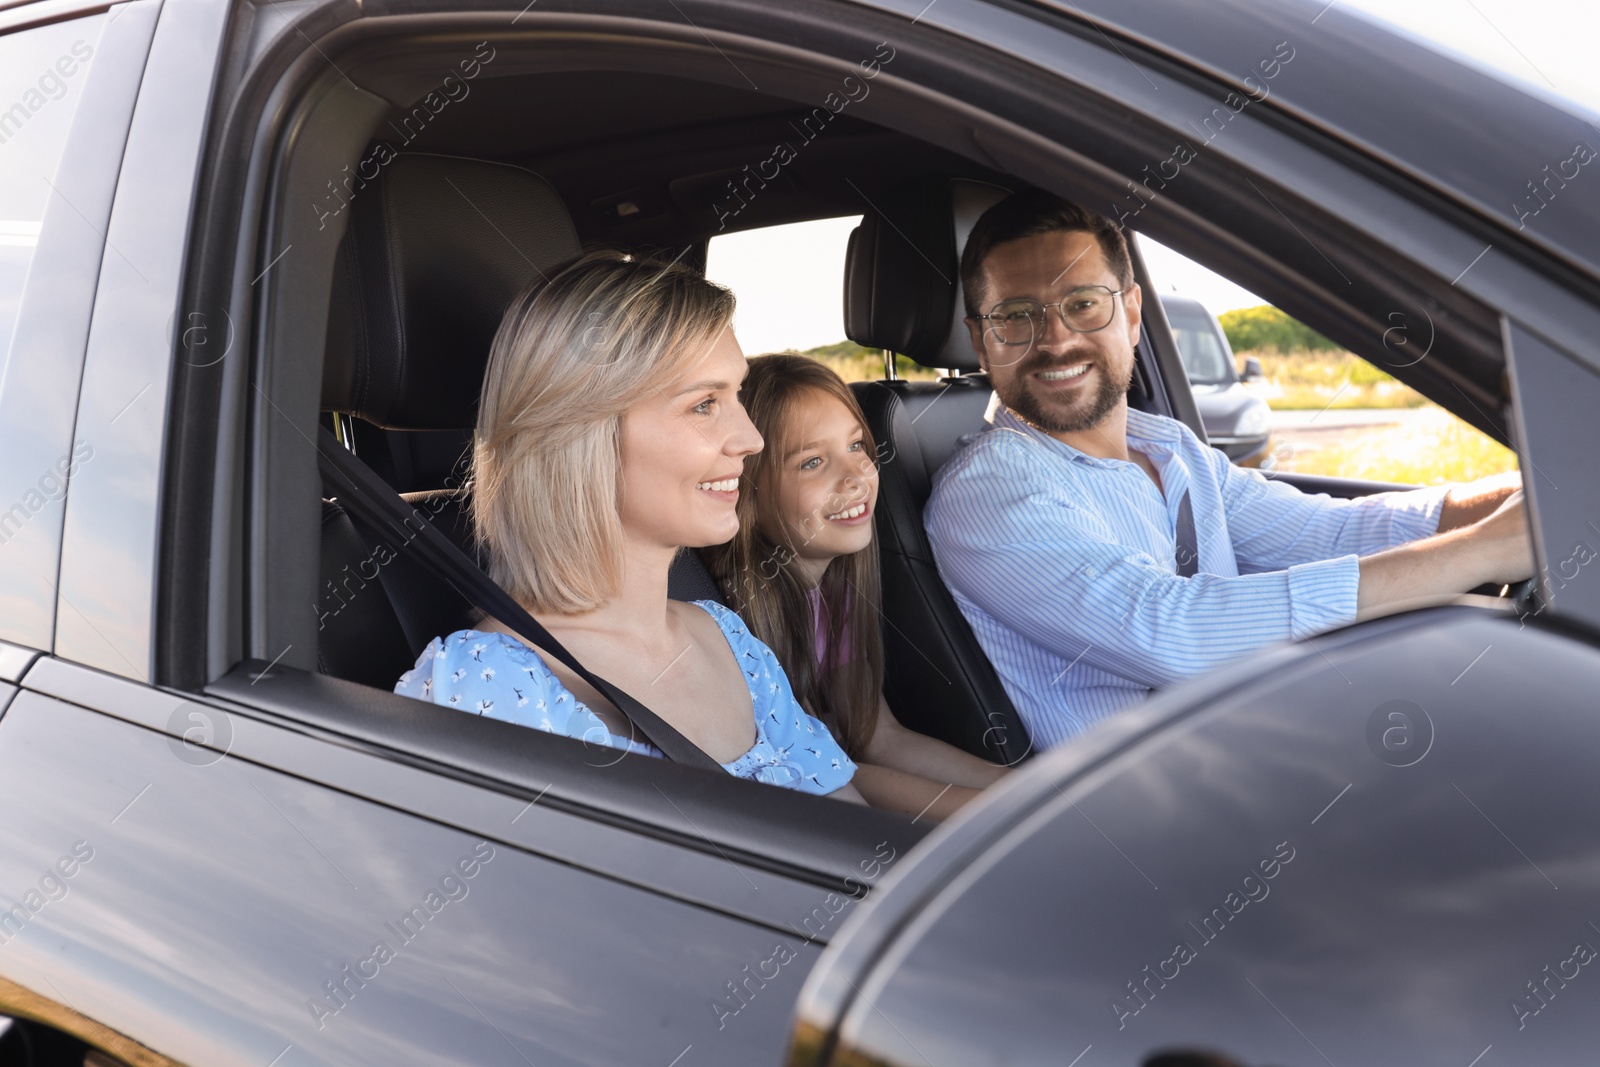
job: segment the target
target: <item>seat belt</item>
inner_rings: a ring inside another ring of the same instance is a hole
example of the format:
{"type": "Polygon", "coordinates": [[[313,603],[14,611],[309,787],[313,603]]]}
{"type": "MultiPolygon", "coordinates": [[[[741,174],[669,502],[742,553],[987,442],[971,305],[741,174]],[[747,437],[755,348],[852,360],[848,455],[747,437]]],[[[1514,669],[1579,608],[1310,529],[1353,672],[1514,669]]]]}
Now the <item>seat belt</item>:
{"type": "Polygon", "coordinates": [[[1197,573],[1198,559],[1197,539],[1189,491],[1186,489],[1179,505],[1176,526],[1176,558],[1178,575],[1185,578],[1192,577],[1197,573]]]}
{"type": "Polygon", "coordinates": [[[343,506],[364,522],[398,540],[399,546],[415,548],[417,558],[437,576],[452,586],[470,603],[513,629],[520,637],[556,658],[610,701],[656,747],[675,762],[726,773],[723,766],[635,698],[587,669],[541,624],[483,571],[477,564],[333,436],[326,427],[319,427],[319,464],[323,475],[343,506]]]}

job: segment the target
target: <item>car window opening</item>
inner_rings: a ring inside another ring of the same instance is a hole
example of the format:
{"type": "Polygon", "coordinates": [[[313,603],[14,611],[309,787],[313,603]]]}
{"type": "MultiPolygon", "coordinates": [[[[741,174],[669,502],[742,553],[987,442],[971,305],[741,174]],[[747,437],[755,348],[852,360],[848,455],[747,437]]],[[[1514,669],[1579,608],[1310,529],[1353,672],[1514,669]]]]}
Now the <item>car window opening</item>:
{"type": "MultiPolygon", "coordinates": [[[[539,91],[537,76],[505,77],[477,82],[474,121],[440,122],[413,132],[366,189],[340,206],[348,224],[337,258],[330,304],[323,406],[361,458],[469,555],[488,561],[473,525],[470,454],[482,355],[459,358],[448,367],[426,354],[428,339],[451,336],[461,351],[486,352],[503,307],[529,269],[553,269],[585,248],[606,245],[700,266],[720,242],[710,205],[738,183],[740,169],[710,165],[740,143],[754,144],[795,114],[795,101],[662,75],[638,75],[635,92],[598,100],[579,130],[555,120],[501,144],[473,134],[539,91]],[[445,211],[423,189],[429,181],[455,187],[456,197],[502,232],[499,244],[464,239],[470,213],[445,211]],[[488,254],[490,283],[467,291],[440,281],[439,262],[488,254]],[[410,377],[372,376],[364,361],[383,345],[409,346],[410,377]],[[413,292],[426,279],[436,290],[414,307],[397,307],[392,294],[413,292]],[[404,246],[384,244],[383,230],[399,225],[422,235],[404,246]],[[679,155],[647,154],[666,139],[675,141],[679,155]],[[685,114],[697,118],[693,130],[673,127],[685,114]],[[597,150],[595,130],[617,131],[597,150]]],[[[891,243],[897,225],[967,228],[984,208],[1023,182],[918,138],[845,114],[777,179],[751,189],[735,224],[746,233],[798,224],[848,227],[850,256],[840,288],[850,355],[911,347],[889,324],[917,294],[920,265],[891,243]],[[869,266],[857,249],[871,240],[880,258],[869,266]]],[[[331,495],[325,495],[317,614],[318,670],[387,691],[412,665],[425,642],[472,624],[479,616],[458,594],[424,578],[392,545],[373,543],[331,495]]],[[[931,619],[908,613],[901,592],[885,593],[883,609],[888,700],[907,727],[999,764],[1015,764],[1034,749],[1001,684],[948,598],[931,619]],[[953,698],[925,700],[942,664],[972,659],[953,698]]],[[[879,426],[893,404],[908,407],[916,432],[881,435],[879,459],[918,452],[930,473],[947,458],[960,434],[979,422],[989,397],[958,316],[912,357],[935,377],[952,368],[965,387],[911,391],[863,374],[853,388],[868,421],[879,426]]],[[[1206,323],[1169,308],[1176,353],[1193,382],[1224,384],[1238,378],[1206,323]]],[[[684,552],[669,579],[675,599],[726,599],[698,554],[684,552]]],[[[1145,360],[1146,338],[1129,406],[1158,411],[1165,402],[1145,360]]],[[[911,559],[885,561],[888,591],[920,586],[911,559]]],[[[570,74],[570,78],[616,84],[614,74],[570,74]]],[[[814,266],[797,244],[787,256],[804,268],[814,266]]],[[[381,140],[367,144],[362,159],[380,152],[381,140]]]]}

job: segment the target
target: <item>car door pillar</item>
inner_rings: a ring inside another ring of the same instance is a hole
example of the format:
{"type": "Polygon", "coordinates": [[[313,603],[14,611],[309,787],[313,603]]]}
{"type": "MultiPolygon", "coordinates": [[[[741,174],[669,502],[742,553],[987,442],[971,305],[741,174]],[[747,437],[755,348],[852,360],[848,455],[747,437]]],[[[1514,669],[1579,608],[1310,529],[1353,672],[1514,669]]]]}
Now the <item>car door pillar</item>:
{"type": "Polygon", "coordinates": [[[57,655],[127,677],[149,679],[153,664],[154,596],[167,411],[190,222],[201,167],[210,101],[229,6],[198,0],[163,0],[145,74],[139,89],[108,226],[88,342],[74,436],[94,449],[94,460],[77,470],[68,495],[63,531],[54,651],[57,655]]]}

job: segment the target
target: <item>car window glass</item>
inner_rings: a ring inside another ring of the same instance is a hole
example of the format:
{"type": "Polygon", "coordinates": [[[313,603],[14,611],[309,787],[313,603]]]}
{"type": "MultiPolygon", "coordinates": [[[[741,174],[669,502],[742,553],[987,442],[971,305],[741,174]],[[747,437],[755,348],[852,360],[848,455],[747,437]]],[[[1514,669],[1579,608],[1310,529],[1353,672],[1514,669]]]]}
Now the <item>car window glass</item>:
{"type": "Polygon", "coordinates": [[[760,228],[713,236],[707,247],[707,277],[732,289],[739,300],[734,325],[747,355],[792,349],[799,351],[844,340],[841,297],[848,236],[860,221],[860,215],[760,228]]]}
{"type": "Polygon", "coordinates": [[[67,136],[97,43],[104,15],[20,31],[0,37],[0,367],[7,356],[24,282],[39,238],[45,209],[67,136]]]}
{"type": "Polygon", "coordinates": [[[1390,370],[1412,365],[1427,355],[1433,341],[1420,330],[1392,329],[1382,335],[1387,366],[1357,356],[1222,276],[1141,234],[1139,242],[1154,287],[1160,297],[1210,441],[1238,464],[1289,473],[1421,485],[1461,482],[1516,469],[1516,456],[1506,440],[1493,438],[1394,378],[1390,370]],[[1244,381],[1227,373],[1230,357],[1244,381]],[[1248,368],[1260,370],[1260,378],[1242,374],[1248,368]]]}
{"type": "MultiPolygon", "coordinates": [[[[846,339],[841,296],[849,237],[862,216],[850,216],[759,228],[712,237],[708,243],[706,277],[732,289],[738,301],[734,330],[747,357],[777,351],[800,351],[828,364],[847,381],[877,380],[883,377],[884,359],[879,351],[866,349],[846,339]]],[[[933,379],[937,374],[899,356],[896,372],[902,377],[933,379]]]]}

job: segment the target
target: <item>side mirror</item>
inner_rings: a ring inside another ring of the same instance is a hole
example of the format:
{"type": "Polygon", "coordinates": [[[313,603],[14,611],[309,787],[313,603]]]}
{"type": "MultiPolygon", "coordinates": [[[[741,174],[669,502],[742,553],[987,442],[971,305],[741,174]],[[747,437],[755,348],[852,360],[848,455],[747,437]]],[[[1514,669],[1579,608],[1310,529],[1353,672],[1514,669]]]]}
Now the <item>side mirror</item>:
{"type": "Polygon", "coordinates": [[[1258,358],[1253,356],[1246,356],[1244,362],[1244,369],[1240,380],[1245,383],[1261,382],[1265,380],[1263,368],[1258,358]]]}

